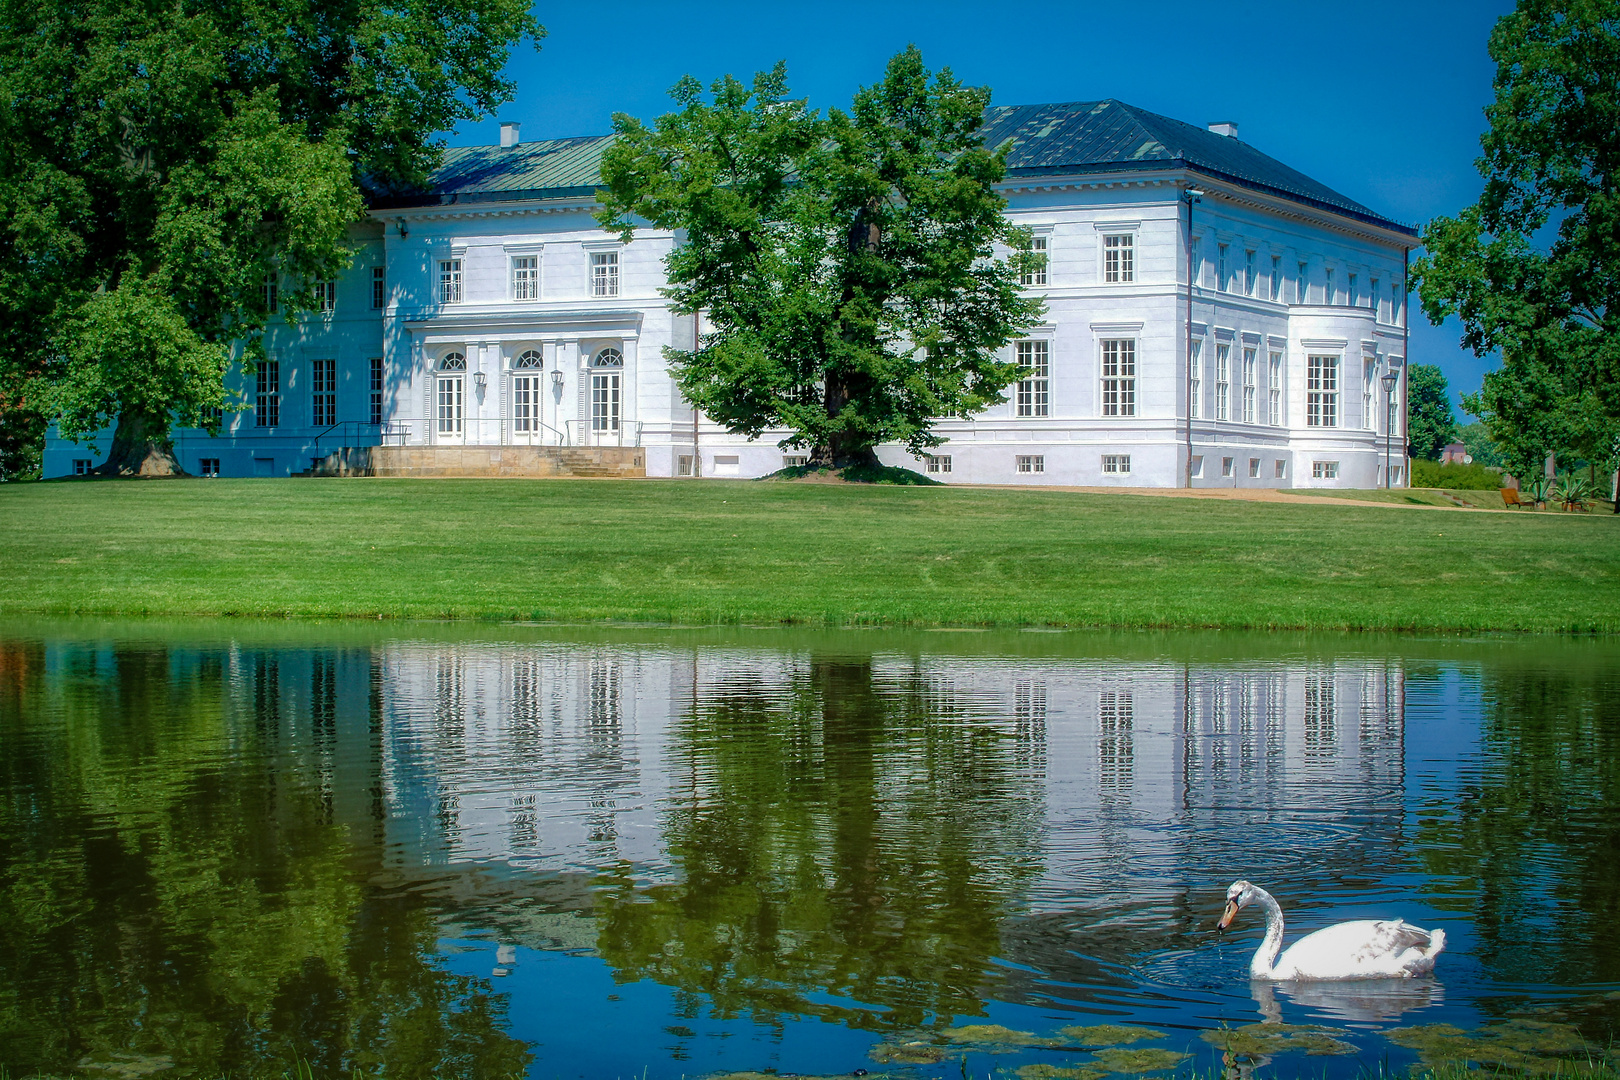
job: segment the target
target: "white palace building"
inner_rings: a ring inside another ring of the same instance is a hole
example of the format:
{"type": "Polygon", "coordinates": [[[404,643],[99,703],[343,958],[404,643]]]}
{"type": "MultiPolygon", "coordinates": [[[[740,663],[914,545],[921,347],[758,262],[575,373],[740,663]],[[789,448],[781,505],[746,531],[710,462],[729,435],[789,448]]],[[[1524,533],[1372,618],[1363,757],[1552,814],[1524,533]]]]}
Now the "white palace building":
{"type": "MultiPolygon", "coordinates": [[[[991,146],[1011,142],[1003,189],[1012,219],[1031,229],[1047,264],[1025,284],[1047,300],[1046,322],[1006,349],[1026,371],[1003,405],[937,426],[948,442],[920,461],[894,445],[879,455],[947,482],[1143,486],[1370,487],[1405,481],[1406,260],[1417,234],[1243,143],[1230,123],[1201,128],[1110,101],[991,108],[983,132],[991,146]]],[[[613,135],[522,143],[509,123],[499,145],[452,149],[421,195],[372,199],[368,221],[355,227],[352,270],[322,287],[324,309],[291,326],[273,321],[267,363],[238,383],[246,408],[228,415],[221,436],[182,430],[175,441],[182,467],[198,475],[285,476],[314,470],[401,475],[616,475],[758,477],[802,460],[771,437],[750,441],[709,422],[682,398],[663,359],[664,346],[690,347],[701,328],[662,298],[663,260],[679,237],[649,228],[624,245],[593,221],[601,158],[613,135]]],[[[87,471],[101,460],[90,448],[52,437],[46,445],[45,476],[87,471]]]]}

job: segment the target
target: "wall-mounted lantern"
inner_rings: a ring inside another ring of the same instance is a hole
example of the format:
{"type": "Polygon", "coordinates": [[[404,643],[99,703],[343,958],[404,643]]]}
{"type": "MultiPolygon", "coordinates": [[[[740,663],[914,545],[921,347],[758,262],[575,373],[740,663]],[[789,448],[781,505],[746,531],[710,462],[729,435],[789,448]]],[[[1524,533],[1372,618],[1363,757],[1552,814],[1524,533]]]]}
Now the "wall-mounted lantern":
{"type": "Polygon", "coordinates": [[[487,381],[487,375],[482,371],[477,371],[474,375],[474,380],[477,388],[480,392],[485,389],[487,381]]]}
{"type": "Polygon", "coordinates": [[[403,217],[398,217],[395,222],[398,233],[401,239],[405,239],[408,235],[407,220],[403,217]]]}
{"type": "Polygon", "coordinates": [[[555,388],[560,390],[563,387],[565,379],[564,373],[559,369],[553,371],[551,375],[552,383],[555,388]]]}

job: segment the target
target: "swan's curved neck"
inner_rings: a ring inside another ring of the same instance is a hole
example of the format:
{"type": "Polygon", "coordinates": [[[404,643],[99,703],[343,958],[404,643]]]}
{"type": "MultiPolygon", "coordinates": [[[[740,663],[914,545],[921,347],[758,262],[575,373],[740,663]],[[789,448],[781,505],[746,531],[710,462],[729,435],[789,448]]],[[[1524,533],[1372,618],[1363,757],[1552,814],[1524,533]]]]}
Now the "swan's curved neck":
{"type": "Polygon", "coordinates": [[[1252,887],[1257,901],[1265,907],[1267,922],[1265,935],[1251,962],[1251,978],[1265,978],[1271,975],[1281,950],[1284,931],[1284,920],[1280,906],[1268,892],[1258,887],[1252,887]]]}

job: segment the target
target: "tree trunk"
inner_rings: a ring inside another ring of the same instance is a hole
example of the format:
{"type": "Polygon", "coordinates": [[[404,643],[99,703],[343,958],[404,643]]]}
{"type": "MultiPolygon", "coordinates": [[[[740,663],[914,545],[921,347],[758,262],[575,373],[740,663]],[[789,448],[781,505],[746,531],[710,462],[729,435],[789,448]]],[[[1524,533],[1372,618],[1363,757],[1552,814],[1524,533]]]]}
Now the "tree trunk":
{"type": "Polygon", "coordinates": [[[107,461],[95,471],[103,476],[129,476],[162,477],[187,475],[174,455],[168,418],[153,418],[127,410],[119,415],[107,461]]]}
{"type": "MultiPolygon", "coordinates": [[[[851,466],[875,466],[879,465],[872,444],[848,432],[832,432],[825,443],[813,447],[810,462],[817,467],[841,469],[851,466]]],[[[857,256],[879,251],[881,239],[881,225],[872,219],[878,213],[879,205],[874,201],[861,210],[850,225],[847,236],[847,244],[852,263],[857,256]]],[[[824,381],[824,409],[829,420],[835,420],[854,395],[849,383],[829,376],[824,381]]],[[[840,307],[852,302],[855,296],[854,276],[852,271],[847,277],[840,307]]]]}

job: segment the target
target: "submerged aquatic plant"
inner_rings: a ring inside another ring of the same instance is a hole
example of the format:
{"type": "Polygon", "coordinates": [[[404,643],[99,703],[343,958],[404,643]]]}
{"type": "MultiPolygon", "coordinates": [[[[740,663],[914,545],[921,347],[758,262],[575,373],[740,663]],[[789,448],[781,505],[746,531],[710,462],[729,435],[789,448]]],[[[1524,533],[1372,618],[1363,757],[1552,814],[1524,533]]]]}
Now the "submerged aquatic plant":
{"type": "Polygon", "coordinates": [[[1103,1024],[1090,1026],[1070,1026],[1059,1029],[1058,1034],[1065,1037],[1071,1044],[1089,1048],[1127,1045],[1140,1041],[1161,1039],[1166,1037],[1164,1033],[1150,1028],[1103,1024]]]}
{"type": "Polygon", "coordinates": [[[1467,1031],[1448,1024],[1423,1025],[1391,1029],[1384,1034],[1391,1043],[1417,1051],[1425,1065],[1441,1066],[1472,1062],[1534,1075],[1616,1075],[1612,1065],[1602,1059],[1599,1047],[1585,1039],[1574,1025],[1517,1018],[1467,1031]]]}
{"type": "Polygon", "coordinates": [[[1354,1046],[1335,1037],[1348,1034],[1342,1029],[1317,1026],[1268,1023],[1256,1023],[1239,1027],[1207,1030],[1200,1033],[1200,1038],[1230,1055],[1249,1060],[1266,1059],[1276,1054],[1300,1052],[1315,1056],[1352,1054],[1357,1050],[1354,1046]]]}

